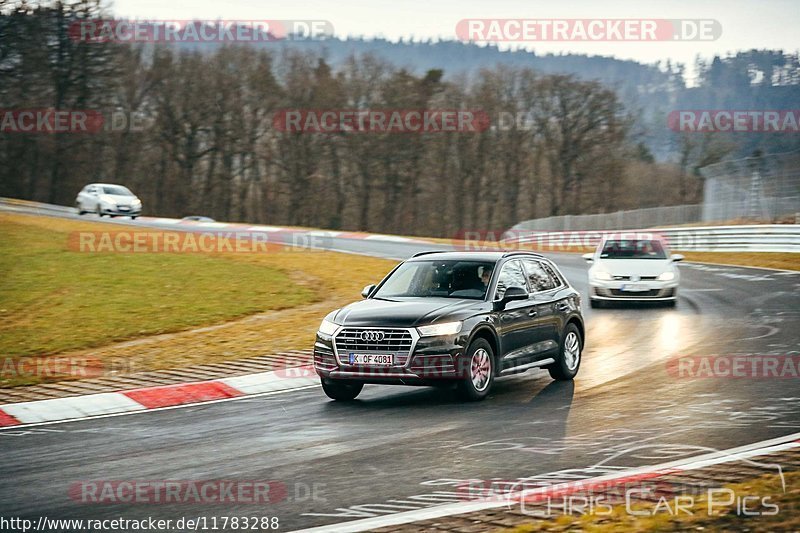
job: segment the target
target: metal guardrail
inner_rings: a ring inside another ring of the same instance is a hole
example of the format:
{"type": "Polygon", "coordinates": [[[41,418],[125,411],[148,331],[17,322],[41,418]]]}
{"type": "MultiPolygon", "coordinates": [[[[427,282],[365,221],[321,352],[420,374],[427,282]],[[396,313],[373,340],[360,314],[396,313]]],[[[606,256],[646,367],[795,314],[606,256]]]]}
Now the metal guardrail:
{"type": "MultiPolygon", "coordinates": [[[[513,228],[503,234],[503,243],[508,244],[521,244],[530,243],[553,249],[568,248],[576,246],[595,247],[605,235],[614,234],[632,235],[639,233],[646,233],[660,236],[666,239],[672,249],[688,251],[763,252],[793,252],[800,253],[800,224],[775,224],[771,225],[744,225],[673,228],[654,228],[638,230],[560,231],[542,231],[513,228]]],[[[14,205],[34,208],[45,211],[75,212],[74,208],[8,198],[0,198],[0,204],[14,205]]]]}
{"type": "Polygon", "coordinates": [[[507,231],[503,236],[503,243],[532,244],[555,249],[579,246],[596,247],[605,235],[626,235],[647,234],[663,237],[673,250],[696,251],[750,252],[800,252],[800,225],[793,224],[777,225],[766,225],[714,226],[679,228],[654,228],[638,230],[600,231],[563,231],[549,232],[515,229],[507,231]]]}

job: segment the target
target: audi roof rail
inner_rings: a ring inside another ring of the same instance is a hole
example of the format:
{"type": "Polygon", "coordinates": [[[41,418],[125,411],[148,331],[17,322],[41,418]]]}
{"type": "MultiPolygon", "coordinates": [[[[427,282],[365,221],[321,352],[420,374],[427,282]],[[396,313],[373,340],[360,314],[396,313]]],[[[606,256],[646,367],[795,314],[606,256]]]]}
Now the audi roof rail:
{"type": "Polygon", "coordinates": [[[443,250],[430,250],[432,251],[427,251],[419,252],[413,255],[412,258],[413,258],[425,255],[439,253],[447,253],[447,251],[443,250]]]}
{"type": "Polygon", "coordinates": [[[505,252],[503,255],[504,258],[516,255],[532,255],[538,257],[545,258],[542,254],[531,251],[526,251],[516,250],[518,251],[513,251],[505,252]]]}

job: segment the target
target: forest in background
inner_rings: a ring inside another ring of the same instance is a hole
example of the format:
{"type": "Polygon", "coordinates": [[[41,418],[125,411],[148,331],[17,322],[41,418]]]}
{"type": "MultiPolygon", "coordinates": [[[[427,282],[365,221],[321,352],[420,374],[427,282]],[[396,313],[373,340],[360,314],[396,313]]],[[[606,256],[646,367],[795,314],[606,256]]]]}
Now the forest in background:
{"type": "Polygon", "coordinates": [[[199,46],[102,44],[75,41],[68,35],[71,22],[105,16],[101,2],[10,4],[0,1],[0,109],[89,109],[135,117],[140,127],[78,135],[0,133],[0,195],[71,205],[83,184],[97,181],[122,183],[140,195],[147,215],[174,216],[201,214],[224,220],[450,237],[462,229],[503,229],[523,219],[699,202],[703,186],[696,169],[724,158],[797,148],[797,134],[678,134],[667,127],[667,114],[674,109],[787,109],[797,104],[800,73],[797,56],[776,51],[752,51],[700,63],[698,86],[686,88],[683,65],[641,65],[634,62],[583,56],[540,56],[454,42],[394,43],[378,40],[289,41],[252,46],[199,46]],[[524,127],[490,128],[478,133],[289,133],[273,128],[273,113],[287,109],[480,109],[495,118],[501,113],[523,113],[529,120],[524,127]]]}

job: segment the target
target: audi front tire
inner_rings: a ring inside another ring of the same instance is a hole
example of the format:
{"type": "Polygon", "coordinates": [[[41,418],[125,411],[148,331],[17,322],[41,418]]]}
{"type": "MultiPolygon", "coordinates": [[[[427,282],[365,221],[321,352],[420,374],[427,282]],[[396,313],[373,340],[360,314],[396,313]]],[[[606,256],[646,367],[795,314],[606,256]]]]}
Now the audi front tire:
{"type": "Polygon", "coordinates": [[[322,387],[326,395],[330,398],[337,401],[352,401],[358,396],[363,388],[363,383],[353,382],[348,382],[337,380],[322,380],[322,387]]]}

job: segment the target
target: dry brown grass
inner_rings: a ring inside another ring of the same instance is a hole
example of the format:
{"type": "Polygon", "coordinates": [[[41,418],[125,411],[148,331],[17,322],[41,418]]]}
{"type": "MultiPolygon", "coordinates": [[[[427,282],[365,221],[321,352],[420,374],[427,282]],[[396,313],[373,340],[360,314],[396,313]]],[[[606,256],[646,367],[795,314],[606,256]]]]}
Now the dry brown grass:
{"type": "Polygon", "coordinates": [[[690,261],[729,265],[758,267],[800,271],[800,254],[796,253],[761,252],[680,252],[690,261]]]}

